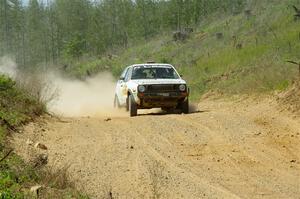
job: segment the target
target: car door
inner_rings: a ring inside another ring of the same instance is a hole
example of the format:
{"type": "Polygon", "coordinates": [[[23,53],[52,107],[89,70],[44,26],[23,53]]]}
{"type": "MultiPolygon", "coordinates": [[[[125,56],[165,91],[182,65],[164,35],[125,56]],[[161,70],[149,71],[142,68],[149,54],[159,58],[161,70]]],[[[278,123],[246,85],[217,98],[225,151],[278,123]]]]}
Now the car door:
{"type": "Polygon", "coordinates": [[[119,102],[120,105],[122,106],[126,105],[127,89],[126,82],[125,80],[128,73],[128,71],[129,67],[127,67],[122,73],[117,83],[116,90],[116,94],[118,98],[119,102]]]}

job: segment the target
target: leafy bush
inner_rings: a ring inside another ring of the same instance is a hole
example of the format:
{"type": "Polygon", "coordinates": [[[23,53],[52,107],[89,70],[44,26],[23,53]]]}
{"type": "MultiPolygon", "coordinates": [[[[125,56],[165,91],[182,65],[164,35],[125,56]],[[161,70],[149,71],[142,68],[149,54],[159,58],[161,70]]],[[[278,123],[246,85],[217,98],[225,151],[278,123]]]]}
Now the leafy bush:
{"type": "Polygon", "coordinates": [[[64,49],[65,55],[68,58],[79,58],[84,52],[84,46],[86,42],[80,35],[76,35],[65,45],[64,49]]]}
{"type": "Polygon", "coordinates": [[[8,77],[0,74],[0,121],[6,125],[11,126],[17,126],[21,124],[31,120],[35,117],[41,115],[45,110],[45,105],[41,103],[18,87],[14,81],[8,77]]]}

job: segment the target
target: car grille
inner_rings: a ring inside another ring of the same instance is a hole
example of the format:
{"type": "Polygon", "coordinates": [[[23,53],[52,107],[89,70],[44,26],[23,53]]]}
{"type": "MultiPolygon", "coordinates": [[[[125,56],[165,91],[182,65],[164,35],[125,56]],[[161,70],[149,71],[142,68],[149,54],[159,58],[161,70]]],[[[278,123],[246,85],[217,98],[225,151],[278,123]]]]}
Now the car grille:
{"type": "Polygon", "coordinates": [[[175,85],[171,84],[172,85],[166,84],[167,85],[163,84],[165,85],[148,85],[146,89],[147,92],[172,92],[180,90],[178,88],[179,85],[175,85]]]}

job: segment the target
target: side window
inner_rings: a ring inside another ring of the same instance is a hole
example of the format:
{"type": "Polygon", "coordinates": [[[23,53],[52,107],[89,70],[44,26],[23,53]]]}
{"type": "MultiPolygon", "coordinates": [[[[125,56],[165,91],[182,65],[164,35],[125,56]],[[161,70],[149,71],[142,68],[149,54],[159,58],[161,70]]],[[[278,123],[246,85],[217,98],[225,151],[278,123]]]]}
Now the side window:
{"type": "Polygon", "coordinates": [[[120,81],[122,79],[125,79],[126,74],[128,70],[128,66],[122,73],[120,77],[120,81]]]}
{"type": "Polygon", "coordinates": [[[126,75],[125,76],[125,80],[126,82],[130,80],[132,72],[132,67],[128,69],[126,75]]]}

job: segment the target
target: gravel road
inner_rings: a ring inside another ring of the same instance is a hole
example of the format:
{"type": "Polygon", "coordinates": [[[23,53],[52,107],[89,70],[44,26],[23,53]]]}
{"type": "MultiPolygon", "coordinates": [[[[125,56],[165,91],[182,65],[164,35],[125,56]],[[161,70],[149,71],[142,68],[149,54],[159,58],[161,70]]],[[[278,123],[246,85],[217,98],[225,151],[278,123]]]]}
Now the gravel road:
{"type": "Polygon", "coordinates": [[[283,111],[278,111],[278,107],[271,99],[265,98],[258,100],[246,98],[236,98],[238,99],[204,100],[199,105],[200,111],[186,115],[176,114],[142,114],[134,118],[123,116],[112,117],[108,120],[106,116],[94,118],[47,118],[37,123],[26,126],[23,133],[15,135],[13,143],[18,153],[26,157],[29,147],[25,144],[28,139],[45,144],[48,148],[49,161],[48,165],[58,168],[69,165],[69,174],[79,188],[83,189],[94,198],[184,198],[188,199],[197,198],[247,198],[251,199],[260,198],[300,198],[300,119],[283,111]]]}

